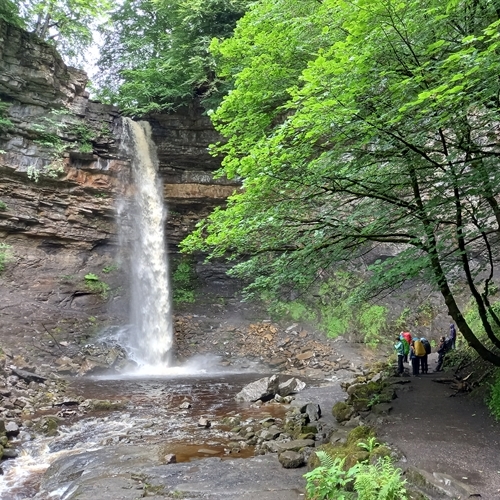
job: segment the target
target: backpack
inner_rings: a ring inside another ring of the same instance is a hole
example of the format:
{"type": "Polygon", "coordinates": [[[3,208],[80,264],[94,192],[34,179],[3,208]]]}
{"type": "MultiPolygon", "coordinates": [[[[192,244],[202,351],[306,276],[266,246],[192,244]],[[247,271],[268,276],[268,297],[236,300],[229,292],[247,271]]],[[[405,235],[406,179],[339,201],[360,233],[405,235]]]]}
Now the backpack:
{"type": "Polygon", "coordinates": [[[426,354],[430,354],[432,350],[431,347],[431,345],[427,339],[423,338],[422,337],[421,341],[424,346],[426,353],[426,354]]]}
{"type": "Polygon", "coordinates": [[[427,354],[424,345],[421,340],[415,340],[414,343],[414,351],[416,356],[421,357],[419,356],[424,356],[427,354]]]}

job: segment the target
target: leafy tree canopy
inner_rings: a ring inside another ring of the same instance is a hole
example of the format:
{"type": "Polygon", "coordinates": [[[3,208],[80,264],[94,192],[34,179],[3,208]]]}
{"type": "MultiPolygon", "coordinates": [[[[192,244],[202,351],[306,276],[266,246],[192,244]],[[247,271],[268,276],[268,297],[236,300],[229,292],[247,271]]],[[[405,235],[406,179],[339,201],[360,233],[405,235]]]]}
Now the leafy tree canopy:
{"type": "Polygon", "coordinates": [[[96,22],[103,20],[112,3],[111,0],[22,0],[15,4],[8,0],[0,0],[0,16],[7,21],[32,31],[46,41],[56,44],[58,51],[72,61],[85,59],[85,51],[93,44],[93,32],[96,27],[96,22]],[[9,15],[4,17],[2,12],[6,11],[9,15]]]}
{"type": "Polygon", "coordinates": [[[226,38],[231,34],[237,21],[245,11],[251,0],[126,0],[113,10],[110,23],[103,32],[104,41],[99,66],[99,76],[96,81],[99,98],[119,105],[123,112],[130,114],[140,114],[174,108],[191,100],[197,95],[205,99],[216,96],[223,90],[223,82],[215,77],[213,58],[208,50],[212,38],[226,38]]]}
{"type": "Polygon", "coordinates": [[[500,186],[498,126],[500,53],[499,11],[491,0],[416,0],[396,3],[389,0],[302,0],[265,0],[255,3],[238,25],[233,38],[212,44],[220,75],[232,80],[234,87],[213,115],[214,124],[227,140],[214,148],[225,156],[221,174],[242,178],[243,190],[231,197],[226,209],[218,209],[183,243],[184,251],[204,250],[214,256],[245,259],[232,272],[252,280],[249,292],[278,296],[288,288],[303,290],[325,273],[370,251],[374,245],[390,245],[395,255],[370,267],[372,278],[362,292],[370,296],[381,291],[394,289],[410,278],[424,278],[443,294],[449,312],[467,340],[482,357],[500,366],[500,321],[489,301],[493,291],[500,222],[498,199],[500,186]],[[487,338],[479,340],[464,318],[455,297],[466,290],[478,310],[487,338]]]}

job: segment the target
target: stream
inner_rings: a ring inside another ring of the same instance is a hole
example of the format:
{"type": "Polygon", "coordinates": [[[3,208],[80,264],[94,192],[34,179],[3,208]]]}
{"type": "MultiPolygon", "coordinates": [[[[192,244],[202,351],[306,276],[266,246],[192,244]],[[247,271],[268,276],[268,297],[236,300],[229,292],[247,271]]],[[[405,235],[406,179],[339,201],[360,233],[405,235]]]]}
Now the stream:
{"type": "Polygon", "coordinates": [[[245,385],[263,376],[255,373],[229,373],[187,375],[140,378],[94,378],[74,379],[71,383],[74,392],[83,397],[124,403],[119,411],[100,410],[69,418],[69,425],[60,426],[57,436],[30,440],[29,433],[23,433],[19,439],[20,456],[14,460],[6,461],[3,466],[4,474],[0,483],[0,498],[6,500],[21,500],[32,498],[64,499],[64,492],[52,491],[45,497],[36,496],[44,473],[55,460],[64,456],[119,445],[163,445],[165,453],[176,455],[177,462],[185,462],[211,456],[234,458],[245,458],[253,456],[253,447],[239,450],[236,455],[227,445],[231,440],[230,428],[219,423],[225,416],[238,414],[243,420],[264,418],[268,416],[283,417],[286,406],[277,404],[267,404],[262,407],[235,401],[234,396],[245,385]],[[211,420],[211,429],[198,426],[201,417],[211,420]],[[178,407],[186,400],[192,405],[187,410],[178,407]]]}

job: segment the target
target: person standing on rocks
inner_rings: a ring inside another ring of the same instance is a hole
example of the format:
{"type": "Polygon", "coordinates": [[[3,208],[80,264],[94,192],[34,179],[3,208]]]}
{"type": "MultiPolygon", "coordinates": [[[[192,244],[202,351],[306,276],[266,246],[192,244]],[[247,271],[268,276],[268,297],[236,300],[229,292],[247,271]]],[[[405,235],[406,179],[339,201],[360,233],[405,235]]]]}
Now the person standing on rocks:
{"type": "Polygon", "coordinates": [[[398,367],[397,369],[399,377],[403,374],[404,370],[403,362],[405,355],[404,339],[403,339],[398,336],[397,338],[396,336],[396,344],[394,345],[394,349],[396,350],[398,361],[398,367]]]}

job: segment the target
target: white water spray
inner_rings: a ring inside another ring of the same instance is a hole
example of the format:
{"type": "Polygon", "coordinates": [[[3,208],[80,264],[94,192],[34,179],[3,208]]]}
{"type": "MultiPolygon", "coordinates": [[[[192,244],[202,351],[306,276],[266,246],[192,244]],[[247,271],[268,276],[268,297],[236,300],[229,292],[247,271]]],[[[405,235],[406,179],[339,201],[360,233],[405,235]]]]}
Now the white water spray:
{"type": "Polygon", "coordinates": [[[131,293],[130,314],[131,325],[128,335],[128,345],[131,357],[143,368],[156,368],[168,366],[173,342],[170,290],[168,276],[168,264],[164,226],[166,215],[163,200],[163,188],[158,176],[158,162],[155,146],[151,138],[151,128],[148,122],[137,122],[123,117],[124,142],[132,161],[132,173],[134,184],[134,199],[129,206],[128,215],[131,222],[132,236],[128,238],[131,243],[130,268],[131,293]]]}

